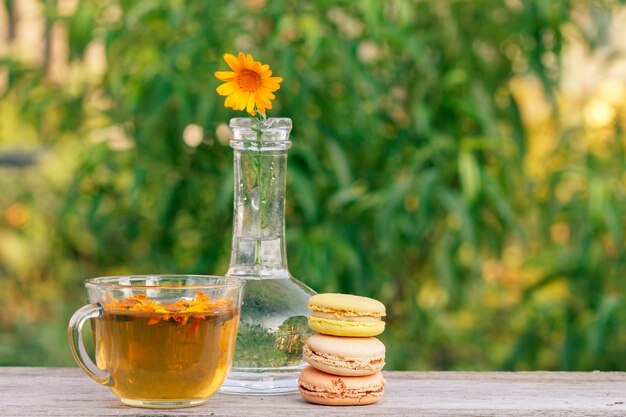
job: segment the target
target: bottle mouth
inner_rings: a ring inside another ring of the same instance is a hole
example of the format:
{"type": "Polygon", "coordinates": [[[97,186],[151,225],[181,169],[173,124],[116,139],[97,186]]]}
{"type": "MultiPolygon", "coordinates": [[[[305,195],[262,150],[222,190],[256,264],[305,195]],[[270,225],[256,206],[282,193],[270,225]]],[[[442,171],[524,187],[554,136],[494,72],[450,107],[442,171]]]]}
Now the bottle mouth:
{"type": "Polygon", "coordinates": [[[285,150],[291,148],[291,143],[289,137],[292,127],[292,121],[288,118],[269,118],[263,121],[253,118],[234,118],[230,120],[230,127],[231,135],[230,146],[235,149],[246,150],[285,150]]]}

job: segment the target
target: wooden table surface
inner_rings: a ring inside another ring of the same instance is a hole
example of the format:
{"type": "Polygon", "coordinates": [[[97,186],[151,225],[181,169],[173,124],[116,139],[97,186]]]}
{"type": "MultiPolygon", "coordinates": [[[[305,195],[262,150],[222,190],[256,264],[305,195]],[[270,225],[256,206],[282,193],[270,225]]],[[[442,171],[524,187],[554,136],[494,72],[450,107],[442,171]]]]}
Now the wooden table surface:
{"type": "Polygon", "coordinates": [[[527,372],[515,373],[493,372],[476,373],[460,372],[384,372],[387,383],[383,399],[376,405],[353,407],[333,407],[312,405],[301,400],[298,394],[279,396],[234,396],[217,393],[204,405],[193,408],[166,410],[137,409],[122,405],[108,389],[92,381],[80,369],[66,368],[0,367],[0,416],[156,416],[271,416],[275,417],[296,416],[518,416],[626,416],[626,372],[603,373],[527,372]]]}

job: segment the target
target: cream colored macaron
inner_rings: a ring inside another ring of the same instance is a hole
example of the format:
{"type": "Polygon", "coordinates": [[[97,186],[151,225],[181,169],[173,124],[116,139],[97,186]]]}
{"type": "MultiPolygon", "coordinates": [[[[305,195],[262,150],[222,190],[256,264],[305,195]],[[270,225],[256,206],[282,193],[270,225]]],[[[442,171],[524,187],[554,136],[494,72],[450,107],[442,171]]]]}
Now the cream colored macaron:
{"type": "Polygon", "coordinates": [[[372,337],[341,337],[318,334],[314,334],[309,339],[303,350],[303,354],[305,361],[318,370],[335,375],[350,376],[360,376],[376,374],[385,366],[385,345],[377,339],[372,337]]]}
{"type": "Polygon", "coordinates": [[[386,314],[385,306],[378,301],[370,298],[346,294],[327,293],[314,295],[309,299],[308,307],[312,312],[308,319],[309,327],[319,333],[337,336],[360,337],[370,337],[378,335],[384,331],[385,325],[382,319],[386,314]]]}

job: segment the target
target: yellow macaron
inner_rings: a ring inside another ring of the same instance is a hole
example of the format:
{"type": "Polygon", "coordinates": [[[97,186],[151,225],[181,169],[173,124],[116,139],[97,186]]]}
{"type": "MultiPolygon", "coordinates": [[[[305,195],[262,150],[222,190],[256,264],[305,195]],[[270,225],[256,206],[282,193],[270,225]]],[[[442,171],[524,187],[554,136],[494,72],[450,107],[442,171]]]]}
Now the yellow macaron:
{"type": "Polygon", "coordinates": [[[309,299],[308,306],[312,313],[308,318],[309,327],[318,333],[337,336],[360,337],[370,337],[378,335],[384,331],[385,325],[382,319],[386,314],[385,306],[380,302],[370,298],[346,294],[327,293],[314,295],[309,299]]]}

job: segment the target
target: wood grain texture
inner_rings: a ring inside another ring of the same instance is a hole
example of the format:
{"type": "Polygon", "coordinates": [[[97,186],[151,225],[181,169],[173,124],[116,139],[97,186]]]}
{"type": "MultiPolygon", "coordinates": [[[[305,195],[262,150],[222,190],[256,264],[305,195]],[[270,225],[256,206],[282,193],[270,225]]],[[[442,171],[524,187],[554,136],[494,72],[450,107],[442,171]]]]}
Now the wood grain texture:
{"type": "Polygon", "coordinates": [[[529,372],[517,373],[412,372],[386,372],[387,385],[384,399],[376,405],[356,407],[330,407],[313,405],[302,401],[297,394],[273,397],[214,395],[207,404],[194,408],[171,410],[153,410],[132,408],[122,405],[108,389],[93,382],[81,370],[68,368],[36,368],[0,367],[0,415],[13,417],[50,416],[149,416],[159,417],[180,416],[321,416],[558,416],[626,416],[626,373],[600,373],[529,372]]]}

